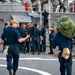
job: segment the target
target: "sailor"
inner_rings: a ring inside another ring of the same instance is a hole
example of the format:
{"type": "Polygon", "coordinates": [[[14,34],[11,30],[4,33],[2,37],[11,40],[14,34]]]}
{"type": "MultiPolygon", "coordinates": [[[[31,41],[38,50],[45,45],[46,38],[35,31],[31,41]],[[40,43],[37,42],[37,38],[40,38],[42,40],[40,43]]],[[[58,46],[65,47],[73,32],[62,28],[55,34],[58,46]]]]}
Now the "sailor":
{"type": "Polygon", "coordinates": [[[72,75],[72,49],[71,51],[72,39],[70,38],[68,38],[60,33],[59,31],[54,38],[53,43],[53,48],[52,46],[54,55],[56,58],[58,56],[59,61],[60,65],[60,75],[72,75]],[[59,48],[58,55],[57,52],[55,50],[56,46],[60,47],[59,48]],[[66,53],[68,54],[65,54],[66,53]],[[66,55],[67,55],[67,56],[66,57],[66,55]],[[66,72],[66,73],[65,74],[65,72],[66,72]]]}
{"type": "Polygon", "coordinates": [[[44,27],[47,28],[48,28],[48,16],[49,14],[46,10],[45,8],[44,11],[42,14],[42,15],[44,19],[44,27]]]}
{"type": "MultiPolygon", "coordinates": [[[[27,31],[26,32],[26,28],[25,30],[22,26],[24,24],[20,23],[17,29],[19,31],[22,38],[24,37],[27,31]]],[[[19,43],[20,53],[21,51],[24,55],[26,52],[26,48],[25,41],[21,43],[19,43]]]]}
{"type": "Polygon", "coordinates": [[[54,29],[52,28],[50,28],[50,29],[51,34],[50,32],[49,37],[50,47],[50,52],[47,54],[53,54],[52,45],[53,39],[55,35],[54,33],[54,29]]]}
{"type": "Polygon", "coordinates": [[[45,29],[44,24],[42,24],[41,27],[42,27],[41,30],[41,35],[43,39],[42,41],[41,50],[42,52],[42,48],[44,53],[46,50],[46,27],[45,29]]]}
{"type": "MultiPolygon", "coordinates": [[[[30,38],[30,36],[26,41],[26,45],[27,51],[25,52],[29,52],[31,43],[30,38]]],[[[29,31],[31,27],[31,23],[28,23],[28,28],[25,30],[29,31]]]]}
{"type": "MultiPolygon", "coordinates": [[[[58,53],[58,57],[60,65],[60,71],[61,75],[72,75],[72,39],[75,35],[75,23],[73,22],[74,21],[69,18],[70,17],[65,16],[62,16],[59,20],[58,25],[57,23],[56,31],[58,31],[55,37],[54,36],[53,44],[53,48],[54,50],[55,49],[57,45],[59,49],[58,53]]],[[[54,51],[54,56],[57,56],[57,53],[53,50],[54,51]]]]}
{"type": "Polygon", "coordinates": [[[41,31],[37,28],[39,28],[39,25],[35,24],[34,27],[34,29],[32,33],[32,44],[33,54],[35,54],[35,51],[37,48],[38,52],[38,56],[40,53],[40,41],[41,31]]]}
{"type": "MultiPolygon", "coordinates": [[[[9,24],[11,23],[7,22],[6,21],[5,26],[3,30],[3,32],[11,25],[9,24]]],[[[3,52],[4,50],[4,46],[8,44],[7,43],[6,39],[4,39],[3,48],[3,52]]]]}
{"type": "Polygon", "coordinates": [[[19,62],[19,46],[18,45],[19,42],[22,42],[26,40],[29,36],[28,34],[26,37],[23,38],[21,38],[19,31],[16,29],[18,25],[18,22],[16,20],[11,20],[10,23],[12,25],[6,29],[6,30],[3,32],[3,35],[1,36],[1,38],[0,38],[0,44],[6,38],[7,41],[7,45],[9,48],[8,49],[6,57],[7,59],[6,60],[7,60],[7,68],[9,72],[9,75],[16,75],[16,72],[18,68],[18,62],[19,62]],[[12,74],[12,69],[13,69],[13,74],[12,74]],[[14,59],[12,60],[12,59],[14,59]],[[13,61],[13,62],[12,61],[13,61]]]}

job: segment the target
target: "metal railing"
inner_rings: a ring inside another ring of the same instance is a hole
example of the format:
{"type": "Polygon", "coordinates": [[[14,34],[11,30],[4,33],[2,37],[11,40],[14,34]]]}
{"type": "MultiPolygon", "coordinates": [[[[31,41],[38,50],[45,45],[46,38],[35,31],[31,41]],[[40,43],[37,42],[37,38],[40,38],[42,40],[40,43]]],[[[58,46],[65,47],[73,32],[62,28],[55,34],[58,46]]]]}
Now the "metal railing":
{"type": "Polygon", "coordinates": [[[25,11],[25,9],[23,5],[19,4],[0,4],[0,11],[25,11]]]}

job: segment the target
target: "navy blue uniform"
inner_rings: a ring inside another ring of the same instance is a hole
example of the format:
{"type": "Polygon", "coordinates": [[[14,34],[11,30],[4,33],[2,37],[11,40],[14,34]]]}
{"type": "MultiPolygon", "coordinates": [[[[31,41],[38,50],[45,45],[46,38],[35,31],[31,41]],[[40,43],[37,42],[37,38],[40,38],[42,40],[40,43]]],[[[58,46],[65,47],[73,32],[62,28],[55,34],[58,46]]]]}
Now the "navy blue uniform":
{"type": "MultiPolygon", "coordinates": [[[[30,46],[30,36],[26,41],[27,52],[29,52],[30,46]]],[[[29,27],[25,30],[29,31],[31,27],[29,27]]]]}
{"type": "Polygon", "coordinates": [[[67,75],[72,75],[72,52],[71,47],[72,43],[72,39],[70,39],[64,36],[59,32],[58,32],[54,38],[53,43],[53,48],[56,48],[57,45],[59,48],[59,53],[58,57],[60,64],[60,69],[61,75],[65,75],[65,70],[67,73],[67,75]],[[70,56],[69,59],[66,60],[62,57],[61,57],[63,50],[63,48],[67,48],[65,47],[69,48],[70,52],[70,56]]]}
{"type": "Polygon", "coordinates": [[[42,28],[41,31],[41,35],[44,39],[43,38],[42,43],[41,52],[43,47],[43,52],[47,51],[46,50],[46,28],[42,28]]]}
{"type": "Polygon", "coordinates": [[[24,27],[23,29],[20,25],[17,29],[20,33],[21,37],[23,37],[24,33],[24,27]]]}
{"type": "MultiPolygon", "coordinates": [[[[21,43],[19,43],[20,52],[23,52],[25,55],[26,51],[26,42],[25,41],[21,43]]],[[[16,29],[19,31],[22,38],[26,35],[27,30],[26,30],[20,26],[16,29]]]]}
{"type": "Polygon", "coordinates": [[[34,54],[36,47],[38,51],[38,54],[40,54],[40,39],[41,33],[39,29],[37,28],[35,28],[32,33],[32,44],[33,54],[34,54]]]}
{"type": "Polygon", "coordinates": [[[49,38],[50,46],[50,53],[48,54],[53,54],[52,45],[53,39],[55,35],[54,36],[54,31],[53,31],[49,34],[49,38]]]}
{"type": "MultiPolygon", "coordinates": [[[[4,51],[4,46],[8,44],[7,43],[6,39],[4,39],[3,48],[4,51]]],[[[4,27],[3,32],[8,28],[9,27],[4,27]]],[[[3,34],[2,33],[2,35],[3,35],[3,34]]]]}
{"type": "Polygon", "coordinates": [[[42,15],[44,18],[44,23],[45,27],[44,25],[45,28],[48,27],[48,23],[47,25],[48,21],[48,17],[49,13],[44,11],[42,14],[42,15]]]}
{"type": "Polygon", "coordinates": [[[12,27],[7,28],[5,31],[4,31],[2,36],[0,37],[4,40],[5,38],[7,40],[7,44],[9,47],[8,51],[8,55],[6,56],[7,58],[7,69],[9,70],[13,69],[15,72],[18,68],[18,64],[19,58],[19,52],[18,39],[21,38],[19,31],[12,27]],[[13,64],[12,61],[12,57],[13,59],[13,64]]]}

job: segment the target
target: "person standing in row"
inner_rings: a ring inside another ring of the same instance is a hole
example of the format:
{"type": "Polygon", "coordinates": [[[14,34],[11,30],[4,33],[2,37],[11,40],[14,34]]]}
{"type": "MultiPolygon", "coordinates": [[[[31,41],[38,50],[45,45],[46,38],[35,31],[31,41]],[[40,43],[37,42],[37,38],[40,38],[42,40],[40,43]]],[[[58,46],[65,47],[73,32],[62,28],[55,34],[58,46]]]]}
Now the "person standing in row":
{"type": "Polygon", "coordinates": [[[46,50],[46,28],[45,28],[43,23],[41,26],[41,27],[42,27],[41,30],[41,35],[43,39],[42,42],[40,50],[41,53],[43,48],[43,52],[47,51],[46,50]]]}
{"type": "Polygon", "coordinates": [[[10,27],[9,27],[6,29],[5,30],[2,34],[1,38],[0,39],[0,44],[6,37],[7,44],[9,48],[8,49],[8,55],[6,56],[7,60],[7,68],[9,72],[9,75],[15,75],[16,75],[16,72],[18,68],[19,56],[19,45],[18,47],[19,42],[22,42],[26,40],[29,36],[30,35],[25,36],[27,37],[21,38],[19,31],[16,29],[18,26],[18,22],[15,20],[11,20],[10,23],[11,24],[10,27]],[[13,74],[12,73],[12,68],[13,70],[13,74]],[[12,60],[13,58],[13,62],[12,64],[12,60]]]}
{"type": "MultiPolygon", "coordinates": [[[[3,32],[11,25],[9,24],[11,23],[7,22],[6,21],[5,26],[3,30],[3,32]]],[[[3,48],[3,52],[4,50],[4,46],[8,44],[7,43],[6,39],[4,39],[3,48]]]]}
{"type": "MultiPolygon", "coordinates": [[[[30,36],[26,41],[26,50],[27,48],[26,52],[29,52],[31,43],[30,38],[30,36]]],[[[28,23],[28,28],[25,30],[29,31],[31,27],[31,23],[28,23]]]]}
{"type": "Polygon", "coordinates": [[[35,24],[34,27],[34,29],[31,35],[32,37],[32,46],[33,54],[35,54],[35,51],[37,48],[38,52],[38,56],[40,53],[40,41],[41,31],[38,29],[39,25],[35,24]]]}
{"type": "Polygon", "coordinates": [[[50,52],[47,54],[53,54],[52,45],[53,45],[53,41],[55,34],[54,33],[54,29],[52,28],[50,28],[50,29],[51,34],[50,32],[49,37],[50,47],[50,52]]]}
{"type": "MultiPolygon", "coordinates": [[[[17,30],[18,30],[22,38],[25,36],[26,30],[21,26],[24,24],[19,23],[18,26],[17,30]]],[[[26,53],[26,49],[25,42],[24,40],[23,42],[19,43],[19,48],[21,53],[25,54],[26,53]]]]}

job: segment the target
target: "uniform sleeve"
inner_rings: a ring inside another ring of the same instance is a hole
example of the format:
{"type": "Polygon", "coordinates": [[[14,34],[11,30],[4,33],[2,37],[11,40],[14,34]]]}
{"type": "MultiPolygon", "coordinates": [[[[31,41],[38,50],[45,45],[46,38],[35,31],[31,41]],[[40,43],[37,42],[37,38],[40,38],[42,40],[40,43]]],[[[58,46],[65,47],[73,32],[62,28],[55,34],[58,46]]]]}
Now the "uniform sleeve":
{"type": "Polygon", "coordinates": [[[49,13],[48,14],[49,16],[49,13]]]}
{"type": "Polygon", "coordinates": [[[1,36],[1,39],[4,40],[5,38],[5,36],[4,31],[1,36]]]}
{"type": "Polygon", "coordinates": [[[56,43],[55,39],[54,37],[52,44],[52,48],[55,49],[57,44],[56,43]]]}

